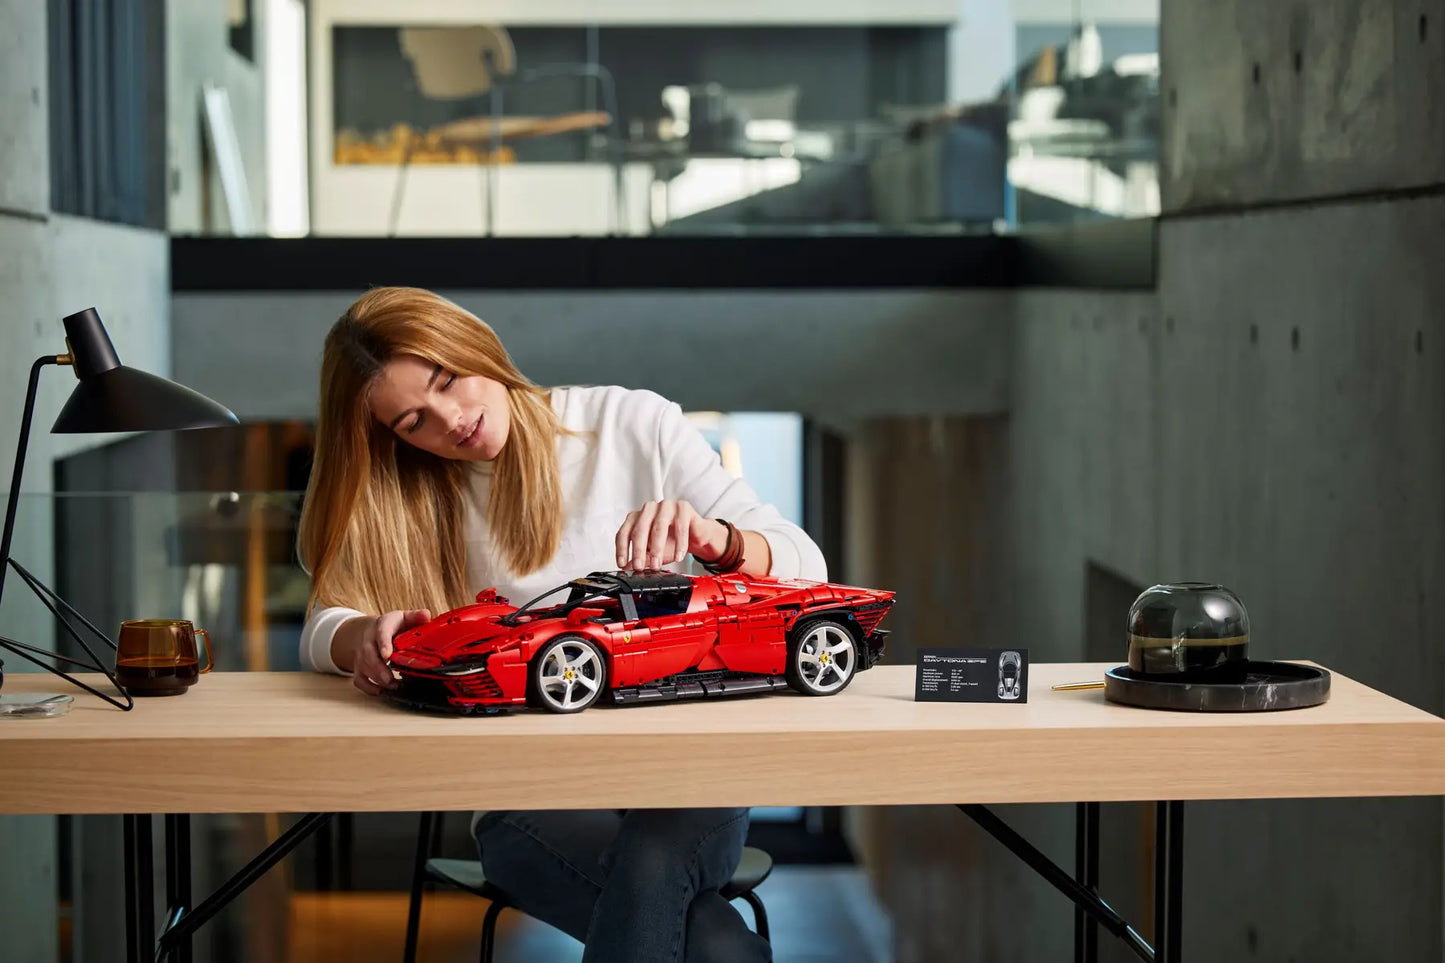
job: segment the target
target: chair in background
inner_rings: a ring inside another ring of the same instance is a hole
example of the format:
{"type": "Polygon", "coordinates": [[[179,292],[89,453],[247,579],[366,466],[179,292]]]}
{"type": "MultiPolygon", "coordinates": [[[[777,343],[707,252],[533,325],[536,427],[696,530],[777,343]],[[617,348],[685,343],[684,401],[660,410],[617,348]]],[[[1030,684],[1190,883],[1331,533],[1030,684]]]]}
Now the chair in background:
{"type": "MultiPolygon", "coordinates": [[[[441,839],[443,814],[438,812],[425,812],[421,815],[409,908],[403,963],[415,963],[423,892],[427,885],[435,883],[466,891],[490,901],[483,923],[480,956],[481,963],[492,963],[497,920],[503,910],[515,907],[507,893],[486,879],[481,863],[476,860],[431,858],[441,839]]],[[[771,856],[761,849],[745,847],[737,869],[728,884],[718,891],[727,900],[743,899],[752,907],[755,920],[755,930],[765,941],[770,939],[765,906],[754,890],[769,876],[773,864],[771,856]]]]}
{"type": "MultiPolygon", "coordinates": [[[[517,140],[612,127],[617,111],[578,111],[547,117],[502,115],[498,87],[503,78],[516,74],[516,51],[505,27],[488,25],[469,27],[404,27],[397,30],[402,53],[411,66],[419,93],[432,100],[454,101],[489,95],[492,105],[490,115],[460,118],[422,133],[413,131],[406,138],[393,199],[388,235],[395,236],[399,222],[408,169],[417,152],[433,146],[449,153],[462,150],[475,155],[489,172],[499,160],[505,146],[517,140]]],[[[487,233],[492,231],[495,184],[487,188],[487,233]]],[[[529,71],[524,79],[532,79],[539,71],[529,71]]]]}

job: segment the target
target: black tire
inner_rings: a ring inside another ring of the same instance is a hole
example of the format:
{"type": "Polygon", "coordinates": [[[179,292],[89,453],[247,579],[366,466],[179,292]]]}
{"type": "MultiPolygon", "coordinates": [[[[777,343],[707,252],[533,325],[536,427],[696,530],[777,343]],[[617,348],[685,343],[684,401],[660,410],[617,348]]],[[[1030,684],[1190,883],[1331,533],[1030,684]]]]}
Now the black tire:
{"type": "Polygon", "coordinates": [[[846,688],[859,671],[861,655],[857,639],[846,625],[833,619],[817,618],[799,623],[790,634],[786,672],[787,681],[794,690],[809,696],[834,695],[846,688]],[[830,650],[821,654],[817,650],[820,645],[830,650]]]}
{"type": "Polygon", "coordinates": [[[602,651],[594,642],[580,635],[560,635],[544,644],[532,661],[529,671],[531,693],[536,705],[553,713],[570,713],[579,712],[593,705],[606,690],[607,678],[606,664],[602,651]],[[577,687],[583,690],[581,696],[574,699],[574,691],[577,687]],[[569,678],[568,672],[577,673],[569,678]]]}

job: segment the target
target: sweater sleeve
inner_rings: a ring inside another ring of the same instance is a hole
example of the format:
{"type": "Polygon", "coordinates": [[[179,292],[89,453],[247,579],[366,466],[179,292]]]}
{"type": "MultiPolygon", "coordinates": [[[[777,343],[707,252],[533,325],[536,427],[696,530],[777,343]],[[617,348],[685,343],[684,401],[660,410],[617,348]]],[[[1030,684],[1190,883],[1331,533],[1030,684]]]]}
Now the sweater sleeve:
{"type": "Polygon", "coordinates": [[[339,606],[316,608],[308,617],[302,631],[299,648],[301,665],[319,672],[344,675],[352,674],[338,667],[331,657],[331,644],[336,631],[341,624],[352,618],[365,615],[360,611],[339,606]]]}
{"type": "Polygon", "coordinates": [[[725,519],[740,529],[758,532],[767,540],[772,556],[770,575],[780,578],[799,578],[827,582],[826,564],[820,549],[800,527],[786,520],[774,505],[761,502],[753,488],[743,479],[733,477],[722,465],[718,454],[710,447],[700,431],[688,420],[676,403],[666,401],[661,414],[657,439],[658,453],[663,469],[663,487],[667,498],[687,501],[704,517],[725,519]]]}

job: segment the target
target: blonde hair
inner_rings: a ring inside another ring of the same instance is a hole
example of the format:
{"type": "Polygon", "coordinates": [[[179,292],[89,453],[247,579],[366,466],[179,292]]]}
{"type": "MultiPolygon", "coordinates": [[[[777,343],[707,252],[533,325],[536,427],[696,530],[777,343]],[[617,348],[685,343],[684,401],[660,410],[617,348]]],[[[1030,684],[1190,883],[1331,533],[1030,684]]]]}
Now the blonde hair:
{"type": "Polygon", "coordinates": [[[511,428],[495,463],[486,516],[497,555],[518,575],[534,572],[554,556],[560,540],[562,506],[555,440],[561,428],[546,391],[530,382],[516,369],[493,329],[473,315],[429,290],[386,286],[366,293],[336,322],[326,338],[322,363],[315,457],[300,520],[299,552],[312,578],[311,605],[342,605],[372,613],[426,607],[434,615],[470,602],[462,524],[469,463],[439,457],[404,444],[371,414],[367,394],[384,364],[403,353],[418,356],[460,376],[484,376],[506,386],[511,428]]]}

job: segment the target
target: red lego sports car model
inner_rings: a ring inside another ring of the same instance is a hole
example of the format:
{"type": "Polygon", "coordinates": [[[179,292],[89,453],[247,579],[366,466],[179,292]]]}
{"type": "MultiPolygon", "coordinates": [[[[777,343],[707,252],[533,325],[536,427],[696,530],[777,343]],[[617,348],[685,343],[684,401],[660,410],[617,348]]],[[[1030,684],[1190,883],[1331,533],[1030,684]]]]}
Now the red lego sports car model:
{"type": "Polygon", "coordinates": [[[387,694],[406,706],[467,714],[497,712],[509,706],[534,706],[560,713],[580,712],[607,696],[617,705],[764,692],[787,686],[807,695],[832,695],[880,658],[887,632],[876,627],[894,603],[894,592],[834,584],[739,575],[693,576],[669,573],[596,572],[560,586],[517,608],[488,588],[472,603],[396,636],[390,663],[401,684],[387,694]]]}

